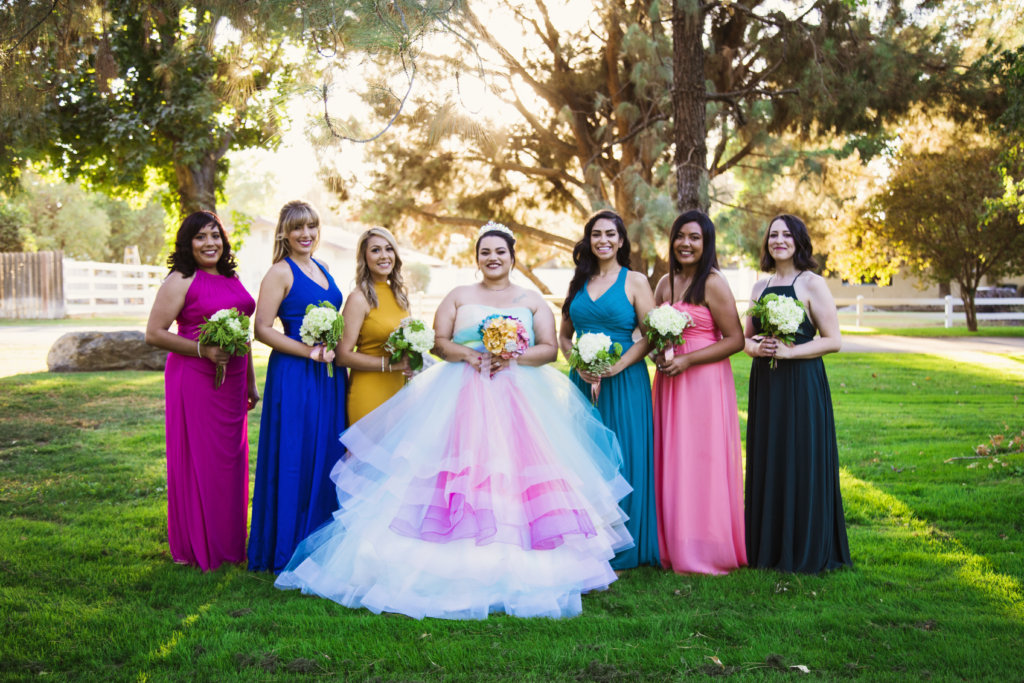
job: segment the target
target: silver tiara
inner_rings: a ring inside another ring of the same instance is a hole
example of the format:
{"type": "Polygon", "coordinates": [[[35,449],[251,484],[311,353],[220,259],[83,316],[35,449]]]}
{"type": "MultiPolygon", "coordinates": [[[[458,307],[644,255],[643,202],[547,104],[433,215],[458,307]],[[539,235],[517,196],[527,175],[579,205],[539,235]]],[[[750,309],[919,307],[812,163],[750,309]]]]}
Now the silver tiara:
{"type": "Polygon", "coordinates": [[[514,242],[515,238],[511,229],[500,223],[493,221],[489,221],[480,228],[478,234],[478,239],[488,232],[495,231],[501,232],[508,235],[514,242]]]}

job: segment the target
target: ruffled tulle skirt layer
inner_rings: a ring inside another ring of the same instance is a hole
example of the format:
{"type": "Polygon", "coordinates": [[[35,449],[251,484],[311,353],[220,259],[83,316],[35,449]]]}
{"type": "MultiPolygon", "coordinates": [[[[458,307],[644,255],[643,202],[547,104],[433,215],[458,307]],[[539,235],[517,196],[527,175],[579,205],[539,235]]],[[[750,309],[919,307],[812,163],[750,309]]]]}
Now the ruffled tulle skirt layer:
{"type": "Polygon", "coordinates": [[[390,400],[346,431],[341,438],[350,455],[331,472],[342,506],[331,521],[302,543],[275,585],[324,596],[346,606],[401,613],[417,618],[480,619],[495,611],[518,616],[565,617],[581,612],[581,593],[606,587],[617,578],[608,563],[617,551],[633,545],[617,502],[631,490],[619,473],[621,454],[616,440],[578,390],[561,374],[549,368],[516,367],[488,379],[462,363],[445,363],[426,371],[390,400]]]}

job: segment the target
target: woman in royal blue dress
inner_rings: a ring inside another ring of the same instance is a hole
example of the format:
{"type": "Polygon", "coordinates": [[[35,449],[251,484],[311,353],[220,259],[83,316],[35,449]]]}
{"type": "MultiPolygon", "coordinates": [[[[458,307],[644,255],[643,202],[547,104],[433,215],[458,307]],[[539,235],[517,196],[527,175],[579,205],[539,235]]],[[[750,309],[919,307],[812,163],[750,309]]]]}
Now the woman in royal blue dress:
{"type": "Polygon", "coordinates": [[[341,436],[350,453],[333,474],[342,506],[333,520],[304,541],[275,585],[324,596],[349,607],[451,619],[480,619],[497,610],[515,616],[565,617],[581,612],[581,593],[605,587],[617,578],[608,563],[618,548],[631,543],[617,501],[630,490],[617,471],[621,463],[615,439],[580,392],[561,373],[545,366],[557,355],[554,316],[540,294],[512,284],[508,276],[514,261],[514,237],[507,227],[487,223],[476,244],[482,282],[455,288],[441,303],[435,316],[436,352],[446,359],[413,378],[404,389],[351,427],[341,436]],[[515,360],[486,352],[480,325],[492,316],[515,317],[527,338],[515,360]]]}
{"type": "Polygon", "coordinates": [[[281,209],[275,234],[274,263],[262,281],[254,320],[255,337],[272,348],[267,373],[260,430],[248,556],[250,570],[280,571],[291,557],[298,542],[327,520],[337,507],[337,498],[329,474],[344,452],[336,437],[345,427],[346,373],[341,369],[328,376],[328,365],[334,361],[335,350],[305,345],[300,339],[300,329],[307,305],[327,301],[340,310],[343,296],[325,265],[313,258],[320,237],[319,218],[313,207],[302,201],[291,201],[281,209]],[[275,318],[280,318],[284,333],[273,328],[275,318]]]}
{"type": "Polygon", "coordinates": [[[747,321],[745,351],[753,358],[749,382],[745,498],[746,549],[750,566],[789,572],[815,573],[852,565],[841,498],[837,441],[830,391],[822,356],[840,350],[841,338],[835,302],[822,277],[810,271],[816,266],[806,225],[796,216],[780,215],[770,222],[762,247],[761,270],[772,274],[754,285],[750,300],[758,301],[769,293],[802,301],[806,314],[791,345],[763,334],[761,321],[752,317],[747,321]]]}
{"type": "Polygon", "coordinates": [[[636,545],[619,553],[610,564],[618,571],[644,565],[660,566],[655,504],[651,383],[645,360],[648,345],[643,338],[634,343],[634,333],[655,302],[647,279],[640,273],[629,270],[630,244],[623,220],[612,210],[602,210],[590,217],[584,228],[584,237],[574,246],[573,257],[576,266],[562,310],[558,342],[563,354],[568,360],[573,344],[573,334],[603,333],[622,345],[623,353],[620,360],[598,377],[584,370],[570,372],[570,377],[589,399],[593,387],[599,387],[596,406],[604,424],[616,434],[623,454],[623,475],[634,491],[620,503],[628,518],[627,527],[636,545]]]}

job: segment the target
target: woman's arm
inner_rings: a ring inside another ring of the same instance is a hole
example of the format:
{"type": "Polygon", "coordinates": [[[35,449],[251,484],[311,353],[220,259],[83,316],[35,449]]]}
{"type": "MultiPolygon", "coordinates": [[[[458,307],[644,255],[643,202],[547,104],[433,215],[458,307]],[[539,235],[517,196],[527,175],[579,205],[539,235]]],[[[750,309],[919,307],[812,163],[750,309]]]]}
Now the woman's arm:
{"type": "Polygon", "coordinates": [[[187,292],[191,283],[191,278],[185,278],[179,271],[173,271],[166,279],[157,292],[146,327],[145,340],[150,345],[184,356],[203,357],[217,364],[225,365],[230,359],[232,355],[215,345],[199,345],[196,340],[191,340],[169,331],[171,325],[183,309],[187,292]]]}
{"type": "Polygon", "coordinates": [[[431,352],[445,360],[451,362],[467,362],[479,371],[482,365],[482,353],[463,345],[453,342],[454,324],[458,307],[460,303],[460,293],[463,287],[458,287],[453,290],[442,300],[435,313],[433,328],[435,332],[435,345],[431,352]]]}
{"type": "Polygon", "coordinates": [[[741,350],[744,345],[744,336],[737,312],[736,303],[726,280],[720,273],[712,272],[707,278],[705,286],[705,298],[713,319],[722,334],[722,338],[714,343],[691,353],[684,346],[682,354],[676,354],[671,362],[661,364],[659,368],[665,375],[672,376],[685,372],[688,367],[720,361],[741,350]]]}
{"type": "MultiPolygon", "coordinates": [[[[752,316],[747,316],[744,331],[745,340],[743,349],[745,353],[753,358],[762,357],[771,357],[774,352],[776,344],[776,340],[769,338],[762,338],[756,334],[753,323],[752,316]]],[[[768,280],[764,279],[755,283],[751,294],[750,301],[752,306],[759,299],[767,284],[768,280]]]]}
{"type": "Polygon", "coordinates": [[[808,315],[818,331],[819,336],[808,342],[799,345],[777,344],[774,355],[780,359],[804,359],[820,357],[829,353],[838,352],[841,347],[841,335],[835,303],[824,279],[814,273],[808,273],[797,280],[796,286],[798,298],[805,303],[808,315]]]}
{"type": "Polygon", "coordinates": [[[260,396],[257,384],[252,355],[251,350],[247,355],[247,406],[248,410],[252,410],[260,400],[260,396]]]}
{"type": "Polygon", "coordinates": [[[534,345],[527,349],[523,354],[516,358],[517,363],[527,366],[541,366],[556,360],[558,347],[556,340],[554,317],[550,307],[540,294],[535,292],[530,292],[527,305],[533,311],[534,345]]]}
{"type": "Polygon", "coordinates": [[[362,327],[371,310],[369,303],[361,290],[355,289],[350,293],[342,312],[345,323],[343,334],[338,347],[335,363],[357,371],[370,372],[404,372],[411,374],[408,359],[404,357],[393,365],[388,357],[376,356],[356,351],[355,347],[362,327]]]}
{"type": "Polygon", "coordinates": [[[334,350],[325,348],[321,345],[310,347],[300,341],[291,338],[273,327],[274,321],[277,317],[280,306],[293,284],[293,277],[290,269],[285,261],[280,261],[271,267],[261,283],[254,321],[255,338],[279,352],[323,362],[331,362],[334,357],[334,350]]]}
{"type": "Polygon", "coordinates": [[[570,357],[573,344],[573,338],[575,334],[575,329],[570,316],[563,313],[561,319],[558,331],[558,345],[567,363],[570,357]]]}

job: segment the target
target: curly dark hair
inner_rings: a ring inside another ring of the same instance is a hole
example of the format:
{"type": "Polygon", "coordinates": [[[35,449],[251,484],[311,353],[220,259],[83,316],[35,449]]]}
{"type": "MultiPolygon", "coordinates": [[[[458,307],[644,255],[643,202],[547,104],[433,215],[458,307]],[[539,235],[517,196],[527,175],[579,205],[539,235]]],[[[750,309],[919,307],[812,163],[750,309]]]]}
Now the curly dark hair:
{"type": "Polygon", "coordinates": [[[795,216],[787,214],[780,214],[769,221],[768,228],[765,232],[761,250],[760,263],[761,271],[767,273],[774,272],[776,268],[776,263],[768,248],[768,241],[771,225],[776,221],[780,220],[785,223],[794,241],[795,249],[793,261],[796,268],[800,270],[816,270],[819,266],[813,255],[813,248],[807,227],[802,220],[795,216]]]}
{"type": "Polygon", "coordinates": [[[588,280],[597,272],[598,266],[597,258],[593,253],[591,240],[593,227],[598,220],[605,219],[613,222],[623,243],[616,253],[616,261],[621,267],[629,268],[631,246],[623,219],[615,212],[609,209],[605,209],[592,214],[585,224],[583,238],[574,245],[573,252],[573,260],[575,264],[575,268],[562,309],[563,315],[569,316],[569,310],[572,302],[578,292],[582,290],[588,280]]]}
{"type": "Polygon", "coordinates": [[[698,210],[692,210],[683,213],[675,220],[670,231],[669,248],[669,259],[670,305],[674,300],[674,275],[682,270],[682,265],[675,256],[674,243],[685,224],[692,222],[697,223],[701,229],[703,246],[701,258],[697,266],[697,270],[689,286],[684,293],[681,301],[697,305],[704,304],[706,281],[712,271],[719,268],[716,247],[716,235],[714,223],[708,215],[698,210]]]}
{"type": "Polygon", "coordinates": [[[225,229],[221,220],[215,213],[207,211],[197,211],[185,218],[176,234],[174,251],[169,255],[167,263],[171,271],[178,271],[186,277],[191,277],[199,267],[193,254],[192,240],[200,230],[212,223],[216,225],[222,239],[223,251],[216,265],[218,273],[225,276],[234,276],[237,265],[236,259],[232,253],[230,243],[225,229]]]}

